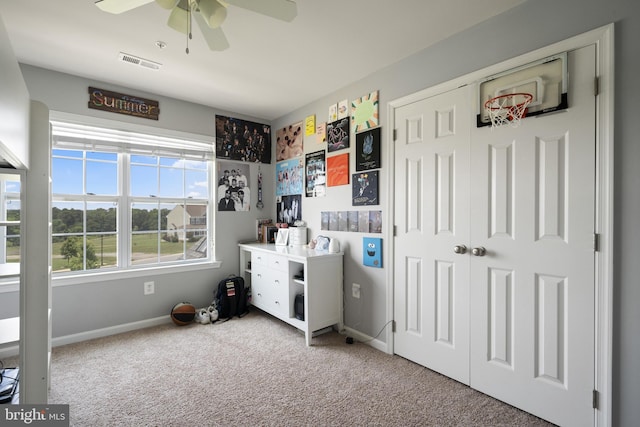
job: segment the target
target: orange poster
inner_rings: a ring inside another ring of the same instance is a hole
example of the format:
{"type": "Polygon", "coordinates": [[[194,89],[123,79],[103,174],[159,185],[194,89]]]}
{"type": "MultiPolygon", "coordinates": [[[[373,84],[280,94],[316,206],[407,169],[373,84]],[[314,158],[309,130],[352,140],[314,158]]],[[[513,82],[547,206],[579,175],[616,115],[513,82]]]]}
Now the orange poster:
{"type": "Polygon", "coordinates": [[[326,158],[327,174],[327,186],[349,185],[349,153],[345,153],[338,155],[326,158]]]}

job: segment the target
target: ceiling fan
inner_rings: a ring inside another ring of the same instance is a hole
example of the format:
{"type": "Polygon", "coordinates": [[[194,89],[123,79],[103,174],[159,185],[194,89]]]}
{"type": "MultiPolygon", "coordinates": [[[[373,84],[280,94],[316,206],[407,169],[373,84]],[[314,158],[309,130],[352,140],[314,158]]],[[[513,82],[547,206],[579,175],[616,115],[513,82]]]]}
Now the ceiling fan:
{"type": "MultiPolygon", "coordinates": [[[[221,27],[227,15],[227,6],[232,5],[290,23],[297,16],[297,6],[295,2],[290,0],[94,0],[97,7],[106,12],[114,14],[119,14],[136,8],[154,1],[162,7],[171,11],[167,24],[170,27],[191,37],[191,19],[195,19],[210,49],[214,51],[221,51],[226,49],[230,46],[221,27]]],[[[189,53],[187,41],[187,53],[189,53]]]]}

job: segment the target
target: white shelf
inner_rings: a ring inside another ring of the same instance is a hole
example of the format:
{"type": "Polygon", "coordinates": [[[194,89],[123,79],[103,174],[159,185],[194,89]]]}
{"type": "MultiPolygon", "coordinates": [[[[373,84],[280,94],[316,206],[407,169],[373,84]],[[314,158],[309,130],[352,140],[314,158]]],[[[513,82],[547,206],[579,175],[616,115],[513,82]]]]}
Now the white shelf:
{"type": "Polygon", "coordinates": [[[4,264],[0,264],[0,278],[4,278],[19,277],[20,275],[20,263],[6,263],[4,264]]]}
{"type": "Polygon", "coordinates": [[[10,343],[19,341],[20,335],[20,317],[13,317],[15,318],[0,319],[0,344],[10,343]]]}

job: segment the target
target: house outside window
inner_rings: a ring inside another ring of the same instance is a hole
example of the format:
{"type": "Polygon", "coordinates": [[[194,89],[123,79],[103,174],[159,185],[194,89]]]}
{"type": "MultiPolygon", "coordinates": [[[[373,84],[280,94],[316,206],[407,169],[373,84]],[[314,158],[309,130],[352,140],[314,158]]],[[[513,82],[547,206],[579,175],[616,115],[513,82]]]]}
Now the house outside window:
{"type": "Polygon", "coordinates": [[[163,266],[212,261],[213,224],[211,220],[214,204],[210,191],[213,173],[213,143],[178,139],[61,122],[52,122],[52,267],[54,273],[73,274],[110,270],[126,270],[144,267],[163,266]]]}

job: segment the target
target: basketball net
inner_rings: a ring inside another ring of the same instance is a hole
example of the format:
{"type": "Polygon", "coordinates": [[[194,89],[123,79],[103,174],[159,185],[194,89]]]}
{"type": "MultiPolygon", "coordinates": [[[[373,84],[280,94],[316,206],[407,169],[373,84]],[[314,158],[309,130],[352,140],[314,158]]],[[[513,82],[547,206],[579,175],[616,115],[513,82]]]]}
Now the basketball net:
{"type": "Polygon", "coordinates": [[[492,125],[492,129],[503,126],[508,125],[512,127],[518,127],[522,118],[526,115],[528,105],[532,102],[533,96],[527,93],[514,93],[497,96],[486,101],[484,106],[489,116],[492,125]]]}

